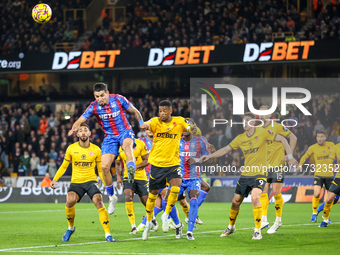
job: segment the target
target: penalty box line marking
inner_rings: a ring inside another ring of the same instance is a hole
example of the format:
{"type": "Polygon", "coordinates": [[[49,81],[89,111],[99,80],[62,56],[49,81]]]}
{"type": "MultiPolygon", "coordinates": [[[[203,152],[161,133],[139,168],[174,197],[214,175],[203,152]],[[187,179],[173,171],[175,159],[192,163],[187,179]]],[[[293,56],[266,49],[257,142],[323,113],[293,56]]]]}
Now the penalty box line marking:
{"type": "MultiPolygon", "coordinates": [[[[46,248],[60,247],[69,246],[77,246],[93,244],[108,243],[105,241],[101,241],[97,242],[88,242],[84,243],[66,244],[53,245],[37,246],[25,247],[13,248],[1,249],[0,252],[11,252],[21,250],[33,249],[46,248]]],[[[283,227],[287,227],[304,226],[314,226],[318,225],[314,223],[314,224],[309,223],[307,224],[303,224],[285,225],[281,226],[283,227]]],[[[225,231],[223,230],[212,230],[214,231],[196,232],[195,231],[195,235],[219,232],[225,231]]],[[[138,240],[142,240],[142,236],[138,238],[132,238],[119,240],[115,240],[118,242],[129,241],[138,240]]],[[[158,236],[150,236],[149,239],[160,238],[170,237],[175,236],[173,233],[172,235],[158,236]]],[[[252,228],[243,228],[239,229],[235,229],[238,231],[249,230],[254,229],[252,228]]],[[[340,224],[340,222],[334,222],[331,224],[340,224]]]]}

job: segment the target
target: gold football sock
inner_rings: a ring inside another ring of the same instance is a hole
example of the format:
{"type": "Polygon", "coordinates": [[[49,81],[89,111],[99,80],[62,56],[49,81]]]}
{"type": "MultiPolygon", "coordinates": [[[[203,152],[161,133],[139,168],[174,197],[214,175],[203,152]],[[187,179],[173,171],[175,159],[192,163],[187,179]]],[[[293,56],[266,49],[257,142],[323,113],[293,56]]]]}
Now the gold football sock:
{"type": "Polygon", "coordinates": [[[65,204],[66,219],[67,217],[68,225],[69,227],[73,227],[74,226],[75,210],[75,206],[74,206],[70,208],[68,208],[65,204]]]}
{"type": "Polygon", "coordinates": [[[103,207],[99,209],[98,210],[100,222],[103,228],[105,233],[110,233],[110,230],[109,217],[108,213],[105,207],[103,207]]]}
{"type": "Polygon", "coordinates": [[[170,190],[170,193],[168,198],[167,205],[165,210],[165,214],[169,215],[173,207],[176,203],[178,198],[179,190],[180,192],[180,187],[174,186],[172,186],[170,190]]]}
{"type": "Polygon", "coordinates": [[[253,211],[255,224],[255,228],[257,229],[261,229],[261,225],[262,213],[262,207],[260,206],[258,207],[253,207],[253,211]]]}
{"type": "Polygon", "coordinates": [[[126,207],[126,211],[131,225],[135,225],[135,218],[134,205],[132,201],[130,202],[125,202],[126,207]]]}
{"type": "Polygon", "coordinates": [[[229,221],[229,225],[235,225],[237,216],[239,214],[239,210],[236,210],[230,209],[229,221]]]}
{"type": "Polygon", "coordinates": [[[283,200],[282,194],[278,194],[280,195],[276,195],[274,196],[275,200],[275,208],[276,216],[278,217],[282,217],[282,210],[284,201],[283,200]]]}
{"type": "Polygon", "coordinates": [[[260,199],[261,204],[262,208],[262,214],[263,216],[267,216],[267,213],[269,204],[268,193],[262,193],[260,199]]]}
{"type": "Polygon", "coordinates": [[[156,199],[158,195],[154,195],[151,193],[149,193],[148,198],[146,205],[146,209],[147,217],[147,221],[151,221],[153,217],[154,213],[154,208],[156,203],[156,199]]]}
{"type": "Polygon", "coordinates": [[[182,209],[185,214],[185,215],[188,220],[189,216],[189,211],[190,207],[188,203],[188,207],[183,207],[182,205],[182,209]]]}
{"type": "Polygon", "coordinates": [[[315,198],[313,195],[312,205],[313,209],[313,214],[317,214],[317,210],[319,202],[319,198],[315,198]]]}

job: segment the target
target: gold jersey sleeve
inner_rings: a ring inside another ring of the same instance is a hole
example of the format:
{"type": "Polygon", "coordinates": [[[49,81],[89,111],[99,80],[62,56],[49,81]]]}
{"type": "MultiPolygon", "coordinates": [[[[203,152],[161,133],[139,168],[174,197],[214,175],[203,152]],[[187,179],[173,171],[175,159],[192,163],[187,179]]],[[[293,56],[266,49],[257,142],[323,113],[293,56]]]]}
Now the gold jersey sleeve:
{"type": "MultiPolygon", "coordinates": [[[[330,158],[332,161],[333,163],[335,158],[337,159],[336,166],[337,167],[339,167],[340,165],[340,143],[334,146],[333,147],[331,151],[330,158]]],[[[337,169],[336,178],[340,178],[340,169],[337,169]]]]}
{"type": "Polygon", "coordinates": [[[101,175],[101,156],[101,152],[99,147],[91,143],[89,147],[86,148],[79,145],[79,141],[75,143],[70,145],[67,150],[66,153],[63,164],[58,170],[54,179],[58,180],[65,172],[69,163],[72,163],[72,170],[71,183],[83,183],[91,181],[97,181],[97,176],[95,172],[95,168],[97,164],[100,164],[98,168],[99,175],[101,175]]]}
{"type": "Polygon", "coordinates": [[[155,117],[145,123],[150,124],[150,131],[153,132],[153,145],[149,157],[149,163],[155,166],[160,167],[169,167],[173,166],[180,165],[179,150],[180,141],[183,131],[188,130],[190,126],[183,117],[172,117],[170,122],[164,123],[166,122],[161,121],[159,117],[155,117]]]}
{"type": "Polygon", "coordinates": [[[308,151],[303,156],[300,161],[299,165],[303,165],[307,158],[308,158],[313,155],[314,162],[315,163],[310,165],[311,171],[313,171],[315,176],[326,177],[333,177],[333,161],[330,157],[331,151],[334,146],[334,143],[330,142],[325,142],[324,146],[317,143],[309,147],[308,151]]]}
{"type": "MultiPolygon", "coordinates": [[[[143,161],[142,157],[148,154],[148,152],[144,143],[145,142],[135,139],[136,146],[133,150],[133,152],[135,159],[135,165],[141,164],[143,161]]],[[[119,152],[120,154],[117,160],[122,160],[124,164],[124,174],[123,179],[124,181],[127,180],[127,171],[126,162],[127,158],[125,153],[120,146],[119,152]]],[[[147,176],[144,167],[136,169],[134,180],[147,180],[147,176]]]]}
{"type": "MultiPolygon", "coordinates": [[[[285,162],[282,161],[285,155],[285,151],[283,146],[282,143],[273,141],[267,141],[268,145],[267,150],[267,159],[268,167],[281,167],[285,166],[285,162]]],[[[272,132],[280,135],[284,137],[287,137],[291,132],[290,130],[283,126],[275,122],[272,122],[271,124],[263,128],[267,130],[271,130],[272,132]]]]}
{"type": "Polygon", "coordinates": [[[253,135],[248,136],[246,132],[237,136],[229,145],[232,149],[236,150],[240,147],[245,157],[245,161],[242,171],[242,176],[248,176],[265,175],[267,166],[267,141],[275,141],[276,134],[270,130],[266,130],[261,127],[256,127],[253,135]]]}

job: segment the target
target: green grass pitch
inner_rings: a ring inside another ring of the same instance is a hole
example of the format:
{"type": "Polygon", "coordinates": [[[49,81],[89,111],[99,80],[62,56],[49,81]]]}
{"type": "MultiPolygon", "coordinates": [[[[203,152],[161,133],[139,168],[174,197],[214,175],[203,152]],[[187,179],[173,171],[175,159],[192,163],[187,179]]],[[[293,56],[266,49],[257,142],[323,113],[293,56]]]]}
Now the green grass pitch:
{"type": "MultiPolygon", "coordinates": [[[[310,223],[311,211],[311,204],[285,204],[283,210],[283,226],[277,233],[270,235],[266,233],[266,229],[262,231],[263,240],[251,240],[253,231],[254,223],[251,204],[242,204],[236,225],[237,232],[228,237],[220,238],[219,236],[228,225],[230,203],[204,203],[199,210],[199,215],[204,224],[199,226],[194,232],[195,241],[188,241],[185,236],[179,240],[175,238],[175,231],[171,230],[167,233],[162,233],[161,226],[158,232],[152,232],[149,240],[145,241],[141,240],[142,232],[135,235],[129,235],[130,227],[124,203],[117,203],[115,214],[110,216],[111,233],[118,242],[112,243],[105,242],[104,233],[99,221],[98,213],[93,204],[82,203],[76,205],[76,216],[75,221],[76,231],[68,242],[62,242],[61,239],[67,228],[67,222],[65,217],[64,204],[35,204],[0,204],[0,253],[15,254],[249,254],[339,254],[340,206],[334,205],[331,215],[332,224],[325,228],[317,228],[322,219],[320,214],[317,223],[310,223]]],[[[145,210],[140,203],[135,203],[136,223],[138,225],[145,210]]],[[[274,204],[269,204],[268,219],[271,225],[275,218],[274,204]]],[[[184,215],[179,204],[177,204],[182,222],[184,222],[184,215]]],[[[186,233],[187,227],[186,223],[183,233],[186,233]]],[[[159,213],[157,220],[161,224],[159,213]]]]}

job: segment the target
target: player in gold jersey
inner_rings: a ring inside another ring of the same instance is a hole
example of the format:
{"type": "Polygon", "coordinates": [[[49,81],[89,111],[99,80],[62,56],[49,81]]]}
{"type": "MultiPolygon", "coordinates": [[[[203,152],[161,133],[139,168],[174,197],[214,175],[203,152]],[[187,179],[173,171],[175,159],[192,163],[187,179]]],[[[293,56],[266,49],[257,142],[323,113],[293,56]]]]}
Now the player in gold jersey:
{"type": "Polygon", "coordinates": [[[105,233],[106,241],[111,242],[115,242],[110,233],[109,215],[104,205],[102,196],[98,186],[97,177],[95,172],[95,168],[97,165],[98,174],[103,182],[101,162],[101,151],[99,147],[89,142],[89,138],[91,134],[88,124],[82,123],[77,130],[77,136],[79,137],[79,141],[71,145],[67,148],[66,154],[63,162],[51,183],[51,187],[55,189],[59,178],[64,174],[68,166],[72,161],[72,172],[71,183],[68,191],[66,204],[65,206],[66,216],[68,223],[68,229],[61,240],[68,241],[75,230],[74,222],[75,216],[75,204],[81,200],[86,192],[98,210],[100,221],[105,233]]]}
{"type": "MultiPolygon", "coordinates": [[[[200,130],[194,125],[189,125],[183,117],[175,117],[171,116],[172,110],[172,106],[171,102],[165,100],[160,102],[159,107],[159,117],[155,117],[141,125],[140,128],[151,131],[153,134],[153,144],[148,160],[151,165],[151,169],[149,185],[150,190],[146,206],[147,220],[143,235],[143,240],[147,240],[150,234],[151,226],[151,221],[153,217],[155,204],[159,189],[165,188],[167,180],[171,187],[165,212],[162,216],[162,228],[165,233],[169,230],[168,217],[177,200],[182,181],[182,177],[180,165],[179,150],[180,141],[182,133],[186,130],[196,135],[200,135],[200,130]]],[[[176,238],[182,238],[182,233],[183,225],[181,222],[176,225],[176,238]]]]}
{"type": "Polygon", "coordinates": [[[319,199],[322,187],[325,186],[325,189],[328,191],[330,187],[333,180],[334,175],[333,170],[333,160],[329,156],[334,145],[334,143],[326,141],[326,135],[325,131],[317,131],[316,140],[317,138],[317,143],[309,147],[308,151],[304,154],[300,160],[299,165],[297,171],[301,170],[303,165],[307,158],[313,156],[315,163],[314,165],[311,165],[311,171],[314,171],[314,194],[312,202],[313,213],[311,219],[312,223],[317,221],[317,210],[319,202],[319,199]]]}
{"type": "Polygon", "coordinates": [[[337,163],[334,168],[334,171],[337,172],[335,178],[332,182],[326,199],[325,198],[324,213],[324,221],[318,226],[321,227],[327,227],[329,223],[329,215],[334,202],[335,202],[334,198],[338,195],[340,195],[340,171],[339,167],[340,161],[340,143],[333,147],[330,155],[329,158],[333,160],[336,158],[337,159],[337,163]]]}
{"type": "MultiPolygon", "coordinates": [[[[284,202],[281,194],[284,178],[284,173],[283,169],[286,165],[285,153],[283,145],[279,143],[268,141],[267,155],[268,171],[267,178],[267,182],[264,188],[263,192],[261,196],[262,213],[262,217],[261,230],[269,226],[269,223],[267,219],[267,213],[269,204],[268,193],[271,183],[272,185],[273,194],[275,201],[275,207],[276,219],[273,225],[266,233],[272,234],[276,232],[282,225],[282,219],[281,221],[283,204],[284,202]]],[[[297,140],[296,136],[287,128],[271,120],[271,115],[262,115],[258,118],[263,122],[259,125],[265,129],[269,130],[284,137],[289,139],[289,144],[292,152],[294,152],[297,140]]],[[[267,110],[270,108],[266,105],[260,106],[260,110],[267,110]]]]}
{"type": "Polygon", "coordinates": [[[199,159],[203,162],[208,160],[211,158],[215,158],[223,156],[228,153],[239,148],[242,150],[245,157],[244,167],[241,168],[242,173],[237,185],[231,207],[229,218],[229,226],[221,235],[221,237],[228,236],[235,232],[235,222],[244,198],[252,191],[252,199],[255,228],[252,240],[257,240],[262,239],[261,228],[262,209],[260,201],[261,194],[266,182],[267,154],[267,141],[276,142],[281,142],[286,152],[289,159],[289,163],[293,165],[297,164],[296,160],[293,158],[291,149],[288,144],[285,138],[280,135],[276,134],[269,130],[266,130],[261,127],[252,126],[256,123],[255,115],[249,112],[243,116],[243,123],[245,132],[239,135],[228,145],[209,155],[204,155],[199,159]]]}
{"type": "Polygon", "coordinates": [[[124,190],[126,210],[132,229],[130,234],[135,234],[138,232],[137,228],[135,224],[135,215],[133,202],[133,198],[135,193],[139,196],[142,203],[145,207],[148,197],[148,181],[146,173],[144,167],[148,166],[148,155],[149,153],[144,143],[140,140],[135,140],[136,146],[133,150],[133,154],[135,158],[136,170],[135,172],[134,183],[128,183],[128,177],[126,164],[127,158],[125,153],[120,146],[119,152],[119,156],[116,160],[116,167],[118,179],[117,180],[117,186],[120,190],[120,186],[123,185],[123,190],[124,190]],[[124,173],[123,180],[122,182],[121,175],[121,162],[123,162],[124,168],[124,173]]]}

